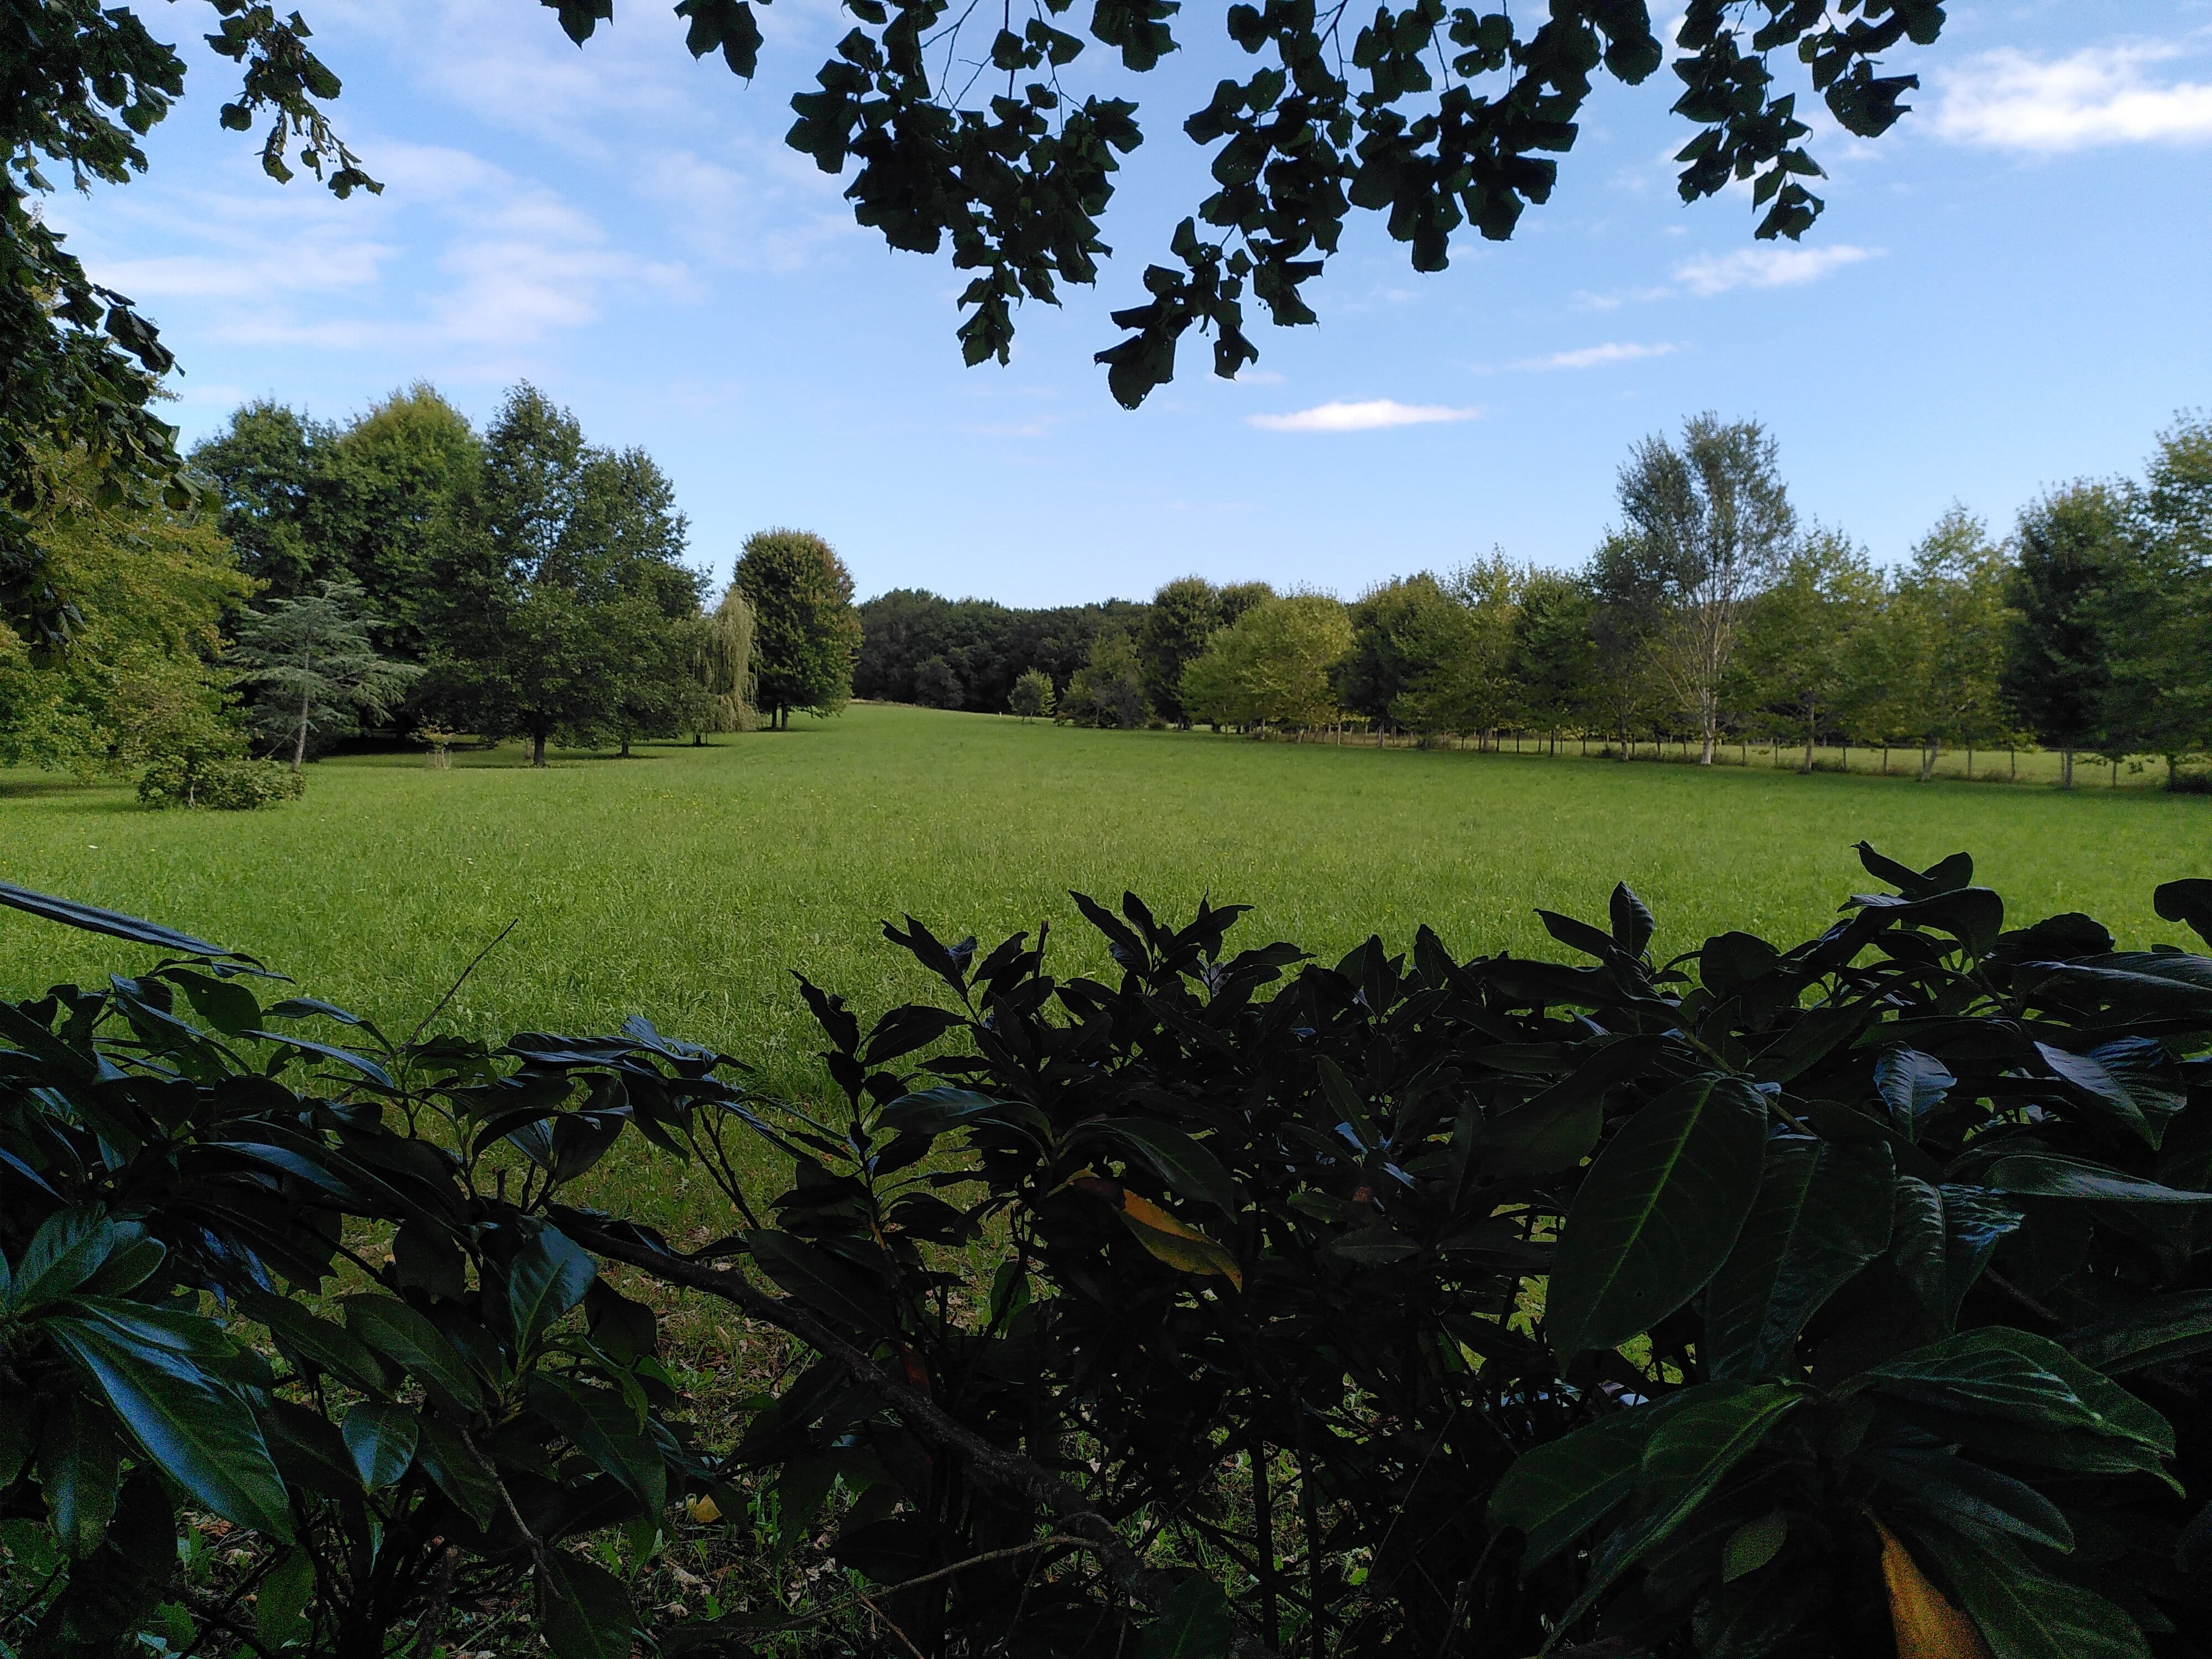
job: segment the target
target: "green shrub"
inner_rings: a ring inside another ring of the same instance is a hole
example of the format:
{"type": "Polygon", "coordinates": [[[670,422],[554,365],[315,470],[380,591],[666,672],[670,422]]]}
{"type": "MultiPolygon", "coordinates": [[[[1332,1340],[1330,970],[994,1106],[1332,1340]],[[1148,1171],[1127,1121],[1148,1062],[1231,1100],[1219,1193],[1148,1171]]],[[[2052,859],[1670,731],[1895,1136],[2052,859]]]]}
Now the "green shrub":
{"type": "Polygon", "coordinates": [[[192,755],[161,757],[147,767],[137,785],[138,799],[149,808],[199,808],[218,810],[252,810],[304,796],[305,776],[278,762],[240,757],[192,755]]]}
{"type": "MultiPolygon", "coordinates": [[[[9,1594],[19,1626],[108,1632],[110,1648],[163,1604],[173,1559],[151,1543],[180,1501],[236,1523],[229,1545],[283,1616],[264,1644],[343,1659],[433,1650],[449,1606],[531,1589],[557,1659],[779,1650],[844,1602],[849,1577],[789,1577],[825,1601],[657,1620],[633,1607],[622,1579],[558,1546],[626,1524],[635,1540],[676,1524],[679,1496],[742,1547],[747,1491],[860,1580],[865,1607],[927,1656],[1264,1651],[1514,1658],[1564,1643],[1595,1651],[1854,1659],[1942,1624],[1941,1596],[2000,1658],[2200,1655],[2212,1627],[2212,960],[2171,946],[2124,952],[2075,914],[2012,930],[1963,854],[1922,872],[1860,849],[1892,892],[1856,896],[1820,937],[1783,950],[1744,933],[1656,963],[1652,919],[1617,889],[1606,926],[1542,913],[1583,964],[1450,955],[1425,928],[1394,954],[1378,939],[1332,966],[1283,945],[1231,952],[1236,909],[1163,925],[1135,897],[1079,904],[1122,970],[1117,985],[1049,973],[1043,939],[945,944],[911,920],[890,937],[945,988],[865,1026],[842,1000],[802,982],[827,1041],[828,1109],[750,1093],[726,1058],[659,1036],[404,1043],[307,998],[263,1006],[240,957],[156,927],[0,885],[0,901],[177,954],[137,977],[0,1008],[0,1516],[30,1517],[58,1543],[51,1577],[9,1594]],[[792,1340],[726,1450],[693,1443],[649,1316],[599,1269],[614,1261],[714,1301],[773,1345],[792,1340]],[[726,1220],[683,1251],[568,1190],[631,1128],[720,1189],[726,1220]],[[312,1299],[342,1265],[364,1291],[312,1299]]],[[[2170,883],[2157,908],[2212,938],[2212,881],[2170,883]]]]}

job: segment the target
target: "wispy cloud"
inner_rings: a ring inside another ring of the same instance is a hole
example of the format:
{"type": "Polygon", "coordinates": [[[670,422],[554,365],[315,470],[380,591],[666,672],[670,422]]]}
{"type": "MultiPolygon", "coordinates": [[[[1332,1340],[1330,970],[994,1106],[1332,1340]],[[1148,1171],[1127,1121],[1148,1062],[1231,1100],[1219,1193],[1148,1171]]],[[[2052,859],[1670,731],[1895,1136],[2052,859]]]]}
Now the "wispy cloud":
{"type": "Polygon", "coordinates": [[[2179,80],[2161,82],[2146,72],[2149,66],[2185,54],[2179,46],[2160,43],[2137,43],[2085,49],[2046,63],[2008,47],[1984,54],[1943,76],[1933,128],[1952,141],[1994,148],[2048,154],[2113,144],[2212,141],[2212,84],[2179,80]]]}
{"type": "Polygon", "coordinates": [[[1838,269],[1875,257],[1881,250],[1840,245],[1814,248],[1764,246],[1740,249],[1726,255],[1702,255],[1676,266],[1675,279],[1692,293],[1708,296],[1745,287],[1770,288],[1801,284],[1824,277],[1838,269]]]}
{"type": "Polygon", "coordinates": [[[1332,402],[1292,413],[1255,415],[1246,417],[1250,424],[1265,430],[1290,432],[1351,432],[1437,422],[1459,422],[1477,418],[1483,411],[1479,408],[1407,404],[1389,398],[1358,402],[1332,402]]]}
{"type": "Polygon", "coordinates": [[[1524,360],[1510,365],[1516,369],[1540,371],[1583,369],[1670,355],[1679,348],[1672,343],[1607,342],[1601,344],[1555,353],[1546,356],[1524,360]]]}
{"type": "Polygon", "coordinates": [[[100,261],[103,276],[158,311],[177,303],[191,307],[210,337],[232,345],[312,347],[338,351],[446,349],[507,362],[514,354],[598,320],[610,303],[645,293],[684,293],[693,282],[683,265],[644,259],[614,240],[596,217],[547,188],[465,152],[394,142],[380,146],[381,170],[392,185],[384,196],[336,204],[308,191],[270,193],[255,179],[233,190],[222,178],[178,196],[136,198],[119,203],[103,230],[125,256],[100,261]]]}

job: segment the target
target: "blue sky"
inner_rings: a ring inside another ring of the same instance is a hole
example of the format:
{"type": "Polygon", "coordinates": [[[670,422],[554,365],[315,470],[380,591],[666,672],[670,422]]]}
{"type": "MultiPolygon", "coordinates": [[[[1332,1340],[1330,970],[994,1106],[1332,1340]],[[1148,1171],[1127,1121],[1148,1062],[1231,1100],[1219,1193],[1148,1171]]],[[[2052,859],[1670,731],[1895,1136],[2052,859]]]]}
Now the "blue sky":
{"type": "Polygon", "coordinates": [[[1448,273],[1420,276],[1367,215],[1314,294],[1319,327],[1253,330],[1263,357],[1234,385],[1212,379],[1202,345],[1139,412],[1116,407],[1091,355],[1116,337],[1105,313],[1140,299],[1139,275],[1205,187],[1204,157],[1178,131],[1223,68],[1213,4],[1186,7],[1182,60],[1135,82],[1151,137],[1129,161],[1104,234],[1118,252],[1098,289],[1025,309],[1012,367],[964,369],[953,337],[961,277],[943,260],[894,253],[851,223],[837,182],[782,145],[788,103],[851,21],[824,0],[776,0],[756,82],[690,59],[661,0],[623,0],[615,25],[580,52],[527,0],[301,0],[322,55],[346,81],[337,123],[386,193],[337,204],[303,178],[280,187],[259,173],[257,143],[216,126],[236,71],[198,45],[210,15],[196,5],[148,10],[185,40],[188,95],[152,141],[149,176],[52,207],[97,276],[142,302],[185,364],[172,414],[191,440],[258,394],[341,417],[404,382],[428,379],[479,422],[525,376],[574,410],[597,442],[646,447],[675,478],[698,562],[724,572],[745,533],[771,524],[818,529],[842,550],[864,594],[906,585],[1031,605],[1133,595],[1186,572],[1352,592],[1395,573],[1450,567],[1498,547],[1518,562],[1578,564],[1611,518],[1613,473],[1632,441],[1707,407],[1770,424],[1800,509],[1895,562],[1954,498],[2002,527],[2039,490],[2072,477],[2133,471],[2173,412],[2212,398],[2212,0],[1961,0],[1939,46],[1908,55],[1924,81],[1912,114],[1871,144],[1819,127],[1828,212],[1801,246],[1758,244],[1741,193],[1685,208],[1673,191],[1672,77],[1596,98],[1551,204],[1530,210],[1510,244],[1461,239],[1448,273]]]}

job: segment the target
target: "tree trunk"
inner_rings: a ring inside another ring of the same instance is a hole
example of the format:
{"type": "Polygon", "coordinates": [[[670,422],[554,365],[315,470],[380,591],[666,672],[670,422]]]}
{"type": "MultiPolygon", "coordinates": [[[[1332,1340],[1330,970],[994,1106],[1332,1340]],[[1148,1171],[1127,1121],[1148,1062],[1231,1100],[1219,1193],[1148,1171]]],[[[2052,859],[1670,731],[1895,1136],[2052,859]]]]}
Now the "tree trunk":
{"type": "Polygon", "coordinates": [[[619,752],[619,757],[627,758],[631,757],[631,734],[626,726],[622,732],[619,752]]]}
{"type": "Polygon", "coordinates": [[[2070,790],[2074,787],[2073,771],[2074,751],[2070,748],[2062,749],[2062,788],[2070,790]]]}
{"type": "Polygon", "coordinates": [[[308,714],[310,701],[308,690],[303,686],[298,727],[291,769],[296,774],[302,769],[308,726],[308,714]]]}
{"type": "Polygon", "coordinates": [[[545,756],[546,735],[542,730],[532,733],[532,764],[533,768],[544,768],[546,764],[545,756]]]}
{"type": "Polygon", "coordinates": [[[1917,781],[1923,783],[1930,780],[1938,752],[1938,747],[1932,740],[1923,744],[1922,750],[1922,761],[1917,781]]]}

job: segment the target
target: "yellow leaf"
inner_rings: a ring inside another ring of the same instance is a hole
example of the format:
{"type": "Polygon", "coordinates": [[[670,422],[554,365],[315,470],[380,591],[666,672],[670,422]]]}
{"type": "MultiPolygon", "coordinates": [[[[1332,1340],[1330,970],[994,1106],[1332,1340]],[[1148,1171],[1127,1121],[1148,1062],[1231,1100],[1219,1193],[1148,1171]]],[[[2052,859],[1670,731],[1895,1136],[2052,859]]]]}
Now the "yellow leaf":
{"type": "Polygon", "coordinates": [[[702,1496],[687,1499],[686,1505],[688,1515],[693,1522],[704,1524],[716,1522],[722,1516],[719,1506],[710,1496],[702,1496]]]}
{"type": "Polygon", "coordinates": [[[1165,1210],[1135,1194],[1124,1190],[1121,1200],[1122,1218],[1139,1243],[1158,1259],[1179,1270],[1199,1274],[1217,1274],[1225,1277],[1241,1292],[1243,1276],[1235,1259],[1225,1249],[1179,1220],[1165,1210]]]}
{"type": "Polygon", "coordinates": [[[1883,1544],[1881,1566],[1892,1613],[1899,1659],[1990,1659],[1989,1651],[1971,1618],[1950,1603],[1925,1576],[1901,1543],[1879,1520],[1874,1521],[1883,1544]]]}

